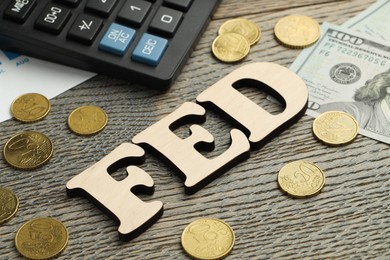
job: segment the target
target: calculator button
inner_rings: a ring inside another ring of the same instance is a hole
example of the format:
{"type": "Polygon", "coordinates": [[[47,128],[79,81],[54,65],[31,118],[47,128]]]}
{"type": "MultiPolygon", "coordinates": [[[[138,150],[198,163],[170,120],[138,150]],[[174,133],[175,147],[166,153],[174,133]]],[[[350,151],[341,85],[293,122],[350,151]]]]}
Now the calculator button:
{"type": "Polygon", "coordinates": [[[39,16],[35,23],[36,27],[47,32],[55,34],[59,34],[61,30],[62,30],[69,18],[71,14],[71,10],[62,6],[54,4],[48,4],[39,16]]]}
{"type": "Polygon", "coordinates": [[[68,37],[71,39],[78,41],[87,45],[90,45],[100,30],[103,24],[102,20],[92,16],[84,14],[80,14],[75,21],[72,26],[68,33],[68,37]]]}
{"type": "Polygon", "coordinates": [[[140,26],[143,21],[151,8],[152,4],[149,2],[142,0],[127,0],[119,12],[117,18],[120,21],[133,25],[140,26]]]}
{"type": "Polygon", "coordinates": [[[55,0],[53,1],[59,3],[70,6],[75,7],[82,1],[80,0],[55,0]]]}
{"type": "Polygon", "coordinates": [[[183,17],[183,13],[169,8],[164,7],[160,7],[159,9],[153,18],[151,22],[150,27],[151,30],[159,33],[165,36],[172,37],[177,29],[183,17]]]}
{"type": "Polygon", "coordinates": [[[168,40],[151,34],[145,33],[141,38],[138,43],[132,54],[132,59],[152,66],[157,66],[162,57],[164,52],[168,45],[168,40]]]}
{"type": "Polygon", "coordinates": [[[192,0],[164,0],[164,5],[183,11],[187,11],[189,8],[192,2],[192,0]]]}
{"type": "Polygon", "coordinates": [[[117,1],[118,0],[89,0],[86,5],[85,7],[86,11],[93,12],[99,15],[106,16],[108,16],[111,12],[115,5],[117,1]]]}
{"type": "Polygon", "coordinates": [[[115,54],[122,56],[124,55],[126,51],[134,37],[136,32],[135,30],[115,23],[113,23],[109,28],[105,34],[100,42],[99,47],[102,50],[115,54]]]}
{"type": "Polygon", "coordinates": [[[24,23],[27,19],[29,15],[30,15],[36,4],[36,0],[23,1],[17,0],[13,0],[13,2],[12,0],[6,9],[5,8],[4,17],[8,19],[15,21],[19,23],[24,23]]]}

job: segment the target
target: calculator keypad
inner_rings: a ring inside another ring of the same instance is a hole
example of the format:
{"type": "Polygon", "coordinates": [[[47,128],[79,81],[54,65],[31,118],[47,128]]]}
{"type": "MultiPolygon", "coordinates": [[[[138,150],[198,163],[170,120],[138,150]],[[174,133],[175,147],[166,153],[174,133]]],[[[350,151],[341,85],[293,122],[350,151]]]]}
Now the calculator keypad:
{"type": "MultiPolygon", "coordinates": [[[[208,6],[206,12],[208,16],[219,0],[204,0],[205,2],[197,3],[193,0],[1,0],[7,1],[3,6],[1,18],[29,29],[33,35],[36,30],[39,37],[33,41],[41,41],[45,44],[50,44],[51,51],[55,51],[56,46],[62,49],[63,54],[72,52],[73,59],[86,58],[85,62],[100,61],[96,64],[88,64],[76,63],[78,67],[96,70],[101,73],[106,62],[110,66],[121,71],[112,74],[122,73],[133,66],[137,67],[136,75],[144,76],[144,70],[153,75],[152,68],[157,67],[167,52],[168,58],[164,59],[164,63],[155,73],[167,72],[167,76],[157,75],[162,81],[166,81],[173,77],[173,70],[178,70],[179,61],[183,65],[184,56],[188,57],[188,53],[192,48],[186,45],[195,42],[200,29],[194,24],[198,31],[196,35],[192,31],[192,25],[188,21],[197,22],[197,17],[202,15],[201,9],[195,12],[192,6],[208,6]],[[192,20],[187,20],[185,29],[180,29],[189,14],[192,20]],[[179,30],[181,35],[175,38],[179,30]]],[[[71,65],[74,61],[70,59],[63,64],[71,65]]],[[[208,20],[203,16],[201,26],[208,20]]],[[[45,56],[44,48],[39,56],[45,56]]],[[[56,57],[54,61],[62,62],[56,57]]],[[[40,43],[35,43],[37,49],[40,43]]]]}
{"type": "MultiPolygon", "coordinates": [[[[154,15],[150,23],[149,27],[151,31],[161,36],[146,33],[142,35],[131,56],[133,60],[152,66],[157,66],[168,44],[168,40],[164,37],[170,38],[173,37],[183,18],[183,12],[165,6],[161,6],[154,15]]],[[[87,0],[84,8],[86,13],[79,14],[71,26],[67,35],[68,38],[86,45],[91,45],[99,32],[103,25],[103,20],[97,17],[108,17],[119,0],[87,0]]],[[[77,6],[81,0],[54,0],[53,3],[47,4],[35,22],[36,28],[54,34],[59,34],[71,16],[71,8],[60,5],[55,3],[60,3],[70,6],[77,6]]],[[[134,29],[126,27],[116,23],[112,23],[99,43],[99,49],[103,51],[122,56],[124,55],[136,33],[134,29]]],[[[153,2],[142,0],[126,0],[117,15],[118,21],[134,27],[139,27],[145,19],[150,11],[153,2]]],[[[36,3],[36,0],[30,1],[20,7],[22,10],[21,14],[17,16],[10,11],[17,1],[13,1],[5,14],[8,17],[16,21],[25,21],[36,3]]],[[[187,10],[192,0],[165,0],[164,4],[183,10],[187,10]]]]}

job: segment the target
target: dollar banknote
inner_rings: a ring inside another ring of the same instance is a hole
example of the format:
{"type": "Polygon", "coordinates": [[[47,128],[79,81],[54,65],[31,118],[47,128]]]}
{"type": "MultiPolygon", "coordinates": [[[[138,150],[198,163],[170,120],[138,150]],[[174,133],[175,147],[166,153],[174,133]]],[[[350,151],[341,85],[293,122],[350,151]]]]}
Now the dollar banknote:
{"type": "Polygon", "coordinates": [[[390,24],[390,0],[379,0],[372,5],[364,11],[343,24],[343,27],[354,30],[363,34],[373,37],[379,41],[386,43],[386,42],[390,42],[390,30],[388,25],[390,24]]]}
{"type": "Polygon", "coordinates": [[[386,45],[383,41],[378,42],[373,38],[339,26],[324,23],[321,27],[321,37],[315,46],[303,50],[291,66],[290,69],[298,74],[305,82],[309,91],[309,105],[307,114],[315,117],[326,111],[335,110],[344,111],[354,116],[360,125],[360,133],[374,139],[390,144],[390,45],[386,45]]]}

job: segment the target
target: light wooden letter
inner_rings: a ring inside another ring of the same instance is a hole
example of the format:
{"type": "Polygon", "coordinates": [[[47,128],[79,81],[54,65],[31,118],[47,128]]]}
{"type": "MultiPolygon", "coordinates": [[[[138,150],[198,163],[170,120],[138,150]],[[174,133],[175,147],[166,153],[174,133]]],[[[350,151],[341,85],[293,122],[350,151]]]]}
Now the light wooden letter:
{"type": "Polygon", "coordinates": [[[308,91],[306,86],[302,79],[290,70],[277,64],[261,62],[262,63],[254,63],[240,67],[201,93],[197,98],[197,102],[205,106],[210,106],[216,108],[224,113],[229,118],[233,120],[243,132],[248,133],[250,143],[252,148],[258,148],[273,136],[297,121],[303,115],[306,110],[308,98],[308,91]],[[278,99],[285,107],[282,113],[275,115],[269,113],[242,94],[233,87],[236,83],[243,83],[245,84],[263,86],[265,91],[268,92],[278,99]]]}
{"type": "Polygon", "coordinates": [[[214,138],[209,132],[199,125],[194,125],[190,126],[191,134],[187,139],[182,139],[172,132],[172,127],[185,120],[195,120],[197,122],[205,116],[205,109],[195,103],[190,102],[186,102],[173,112],[156,123],[135,136],[132,140],[135,144],[144,145],[153,149],[166,159],[171,166],[175,167],[178,171],[184,175],[185,181],[185,191],[188,195],[194,193],[200,189],[223,172],[229,167],[241,160],[249,156],[249,143],[244,133],[236,129],[231,130],[231,146],[222,154],[215,158],[211,159],[206,158],[194,148],[197,146],[206,143],[210,144],[214,142],[214,138]]]}
{"type": "Polygon", "coordinates": [[[129,240],[137,236],[154,223],[162,215],[163,209],[163,205],[161,201],[144,202],[131,192],[132,189],[142,190],[149,194],[154,192],[154,184],[152,178],[144,171],[138,167],[129,165],[135,163],[139,164],[143,162],[144,156],[144,151],[141,147],[128,143],[123,143],[102,159],[81,173],[70,180],[66,185],[67,191],[70,196],[83,195],[95,203],[108,215],[120,223],[118,230],[120,239],[123,240],[129,240]],[[127,166],[126,170],[129,175],[124,179],[118,182],[108,173],[116,168],[127,166]]]}

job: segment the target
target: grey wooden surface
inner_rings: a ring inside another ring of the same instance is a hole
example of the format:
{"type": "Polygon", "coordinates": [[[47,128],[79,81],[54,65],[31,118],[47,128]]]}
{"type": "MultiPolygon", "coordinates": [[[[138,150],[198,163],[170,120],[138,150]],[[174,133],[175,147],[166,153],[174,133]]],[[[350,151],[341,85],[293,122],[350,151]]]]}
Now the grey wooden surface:
{"type": "MultiPolygon", "coordinates": [[[[139,195],[144,201],[159,200],[164,203],[164,215],[148,230],[132,241],[122,242],[118,241],[117,225],[86,199],[81,197],[67,198],[65,186],[66,182],[124,142],[129,142],[133,136],[171,112],[185,101],[194,101],[197,95],[216,81],[243,64],[260,61],[272,62],[288,67],[301,51],[286,48],[278,44],[273,35],[273,28],[277,20],[286,15],[293,14],[309,15],[321,22],[325,21],[340,24],[357,14],[375,1],[369,0],[331,1],[327,0],[296,0],[292,1],[256,0],[223,0],[207,29],[182,72],[169,91],[163,93],[116,79],[103,76],[97,76],[51,100],[52,110],[44,120],[33,124],[23,124],[12,119],[0,124],[0,142],[1,148],[11,136],[18,132],[30,130],[40,131],[50,137],[54,144],[54,155],[48,164],[39,169],[31,171],[20,171],[9,167],[1,156],[0,161],[0,186],[9,188],[16,192],[20,200],[20,208],[14,219],[0,226],[0,259],[16,259],[20,257],[14,246],[15,233],[21,225],[32,218],[48,216],[61,220],[68,228],[70,236],[69,243],[60,258],[65,259],[188,259],[180,245],[181,234],[186,225],[199,218],[208,217],[219,218],[230,224],[235,231],[236,239],[235,247],[227,259],[390,259],[390,146],[360,135],[353,143],[342,147],[327,147],[314,138],[311,131],[313,119],[306,115],[294,125],[272,140],[259,150],[252,151],[250,158],[232,168],[194,195],[185,195],[182,181],[175,172],[157,158],[147,152],[146,161],[141,167],[153,177],[155,184],[155,195],[139,195]],[[249,56],[242,62],[234,65],[221,63],[212,57],[210,47],[220,25],[226,20],[235,17],[245,17],[257,23],[262,28],[262,38],[251,50],[249,56]],[[287,197],[277,187],[277,172],[287,163],[297,159],[307,160],[320,166],[326,174],[326,184],[321,194],[312,198],[300,200],[287,197]],[[110,118],[105,131],[90,137],[76,136],[68,130],[66,120],[72,110],[83,105],[96,105],[104,108],[110,118]]],[[[205,126],[216,138],[216,149],[209,156],[216,156],[228,148],[230,126],[217,114],[208,112],[205,126]]],[[[249,89],[245,93],[260,102],[265,102],[261,95],[249,89]]],[[[176,131],[178,135],[187,135],[188,128],[182,127],[176,131]]]]}

